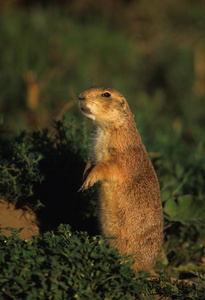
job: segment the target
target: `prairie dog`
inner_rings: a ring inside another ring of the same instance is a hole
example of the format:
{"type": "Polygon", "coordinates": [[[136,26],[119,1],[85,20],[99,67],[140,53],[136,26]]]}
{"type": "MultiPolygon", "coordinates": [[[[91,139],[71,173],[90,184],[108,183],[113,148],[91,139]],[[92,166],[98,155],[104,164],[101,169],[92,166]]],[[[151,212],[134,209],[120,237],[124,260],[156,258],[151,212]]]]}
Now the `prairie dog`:
{"type": "Polygon", "coordinates": [[[95,132],[92,140],[91,155],[84,172],[85,181],[80,189],[83,191],[98,183],[98,194],[99,208],[98,214],[102,232],[107,237],[117,237],[110,240],[110,246],[118,249],[121,254],[133,254],[135,261],[133,268],[137,271],[141,270],[152,271],[160,251],[163,239],[163,216],[158,179],[135,124],[133,115],[124,96],[114,89],[101,87],[95,87],[82,92],[79,96],[79,106],[83,114],[94,122],[95,128],[95,132]]]}

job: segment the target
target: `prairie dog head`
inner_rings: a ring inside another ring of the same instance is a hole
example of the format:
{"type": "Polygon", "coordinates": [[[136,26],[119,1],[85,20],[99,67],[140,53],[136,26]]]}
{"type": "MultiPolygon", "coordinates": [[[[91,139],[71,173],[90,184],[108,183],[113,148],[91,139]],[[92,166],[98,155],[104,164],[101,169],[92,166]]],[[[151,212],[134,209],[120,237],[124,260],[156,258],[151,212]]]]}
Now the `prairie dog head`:
{"type": "Polygon", "coordinates": [[[82,92],[79,96],[79,106],[83,114],[88,118],[94,121],[98,126],[103,127],[108,127],[112,126],[117,127],[121,126],[125,119],[131,114],[132,114],[130,110],[127,102],[125,98],[121,93],[116,90],[111,88],[98,87],[94,87],[82,92]]]}

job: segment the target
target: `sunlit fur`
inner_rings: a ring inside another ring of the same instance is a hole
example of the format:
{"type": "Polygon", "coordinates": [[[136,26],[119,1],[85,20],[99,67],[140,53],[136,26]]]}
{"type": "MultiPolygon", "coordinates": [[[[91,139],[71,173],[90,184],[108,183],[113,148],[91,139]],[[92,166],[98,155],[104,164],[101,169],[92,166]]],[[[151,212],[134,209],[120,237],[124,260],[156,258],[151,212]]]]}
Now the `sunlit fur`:
{"type": "Polygon", "coordinates": [[[83,114],[94,121],[96,126],[92,140],[91,155],[84,172],[84,176],[85,180],[80,190],[86,190],[98,182],[98,197],[99,205],[98,214],[102,232],[107,237],[116,237],[116,239],[110,239],[110,243],[111,247],[118,248],[121,253],[134,254],[135,262],[134,268],[136,271],[143,270],[152,271],[160,251],[163,239],[163,217],[159,186],[157,177],[135,124],[133,115],[124,96],[114,89],[97,87],[87,90],[79,95],[79,107],[83,106],[89,110],[83,114]],[[107,98],[102,95],[107,91],[111,96],[107,98]]]}

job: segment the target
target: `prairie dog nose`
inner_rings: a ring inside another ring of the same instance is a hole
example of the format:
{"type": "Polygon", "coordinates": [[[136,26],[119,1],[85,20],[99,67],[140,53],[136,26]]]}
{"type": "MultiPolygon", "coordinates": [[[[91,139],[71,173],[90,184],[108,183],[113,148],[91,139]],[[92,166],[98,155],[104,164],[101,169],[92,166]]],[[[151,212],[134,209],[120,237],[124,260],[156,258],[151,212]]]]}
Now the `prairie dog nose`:
{"type": "Polygon", "coordinates": [[[86,96],[85,98],[85,94],[84,96],[82,92],[79,96],[79,100],[81,100],[81,101],[85,100],[86,96]]]}

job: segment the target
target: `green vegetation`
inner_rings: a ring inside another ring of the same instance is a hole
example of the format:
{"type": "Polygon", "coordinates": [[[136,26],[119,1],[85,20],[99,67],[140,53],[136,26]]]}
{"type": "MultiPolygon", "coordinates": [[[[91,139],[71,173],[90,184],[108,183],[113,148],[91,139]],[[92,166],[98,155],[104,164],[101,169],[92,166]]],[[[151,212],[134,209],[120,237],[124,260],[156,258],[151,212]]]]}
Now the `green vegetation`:
{"type": "Polygon", "coordinates": [[[202,1],[179,1],[165,2],[129,1],[129,4],[100,1],[99,5],[92,1],[71,1],[66,5],[52,0],[53,5],[41,6],[40,1],[34,6],[14,6],[12,0],[0,3],[0,84],[0,197],[20,208],[29,207],[35,211],[41,234],[30,241],[23,241],[14,230],[11,237],[0,236],[0,271],[1,299],[144,299],[153,299],[154,295],[176,299],[204,299],[205,285],[204,279],[205,269],[204,263],[205,251],[204,241],[205,231],[205,87],[205,44],[202,38],[205,31],[202,1]],[[95,189],[81,193],[77,193],[82,181],[83,170],[88,156],[91,125],[80,116],[76,100],[78,93],[94,85],[113,86],[125,95],[135,115],[136,123],[159,178],[165,219],[165,235],[162,253],[156,265],[156,271],[161,274],[159,279],[147,280],[146,274],[135,274],[130,268],[132,262],[123,263],[126,259],[119,256],[118,252],[109,249],[106,242],[99,235],[96,217],[96,200],[95,189]],[[195,283],[171,282],[166,278],[173,275],[180,278],[190,278],[195,283]]]}
{"type": "MultiPolygon", "coordinates": [[[[203,291],[199,283],[196,283],[191,286],[186,283],[177,284],[176,280],[173,285],[162,276],[158,279],[147,280],[144,273],[136,275],[134,271],[130,269],[131,261],[125,257],[120,257],[118,251],[109,249],[106,242],[98,235],[91,239],[85,232],[72,232],[69,226],[60,225],[57,232],[48,232],[39,237],[34,237],[32,241],[18,239],[18,231],[13,233],[11,237],[0,236],[0,240],[1,252],[0,261],[2,269],[0,276],[1,291],[0,292],[1,299],[110,299],[144,299],[143,294],[144,296],[157,294],[165,297],[170,295],[175,299],[202,299],[203,291]],[[123,262],[126,258],[128,262],[123,262]]],[[[151,296],[146,299],[155,299],[151,296]]]]}
{"type": "Polygon", "coordinates": [[[130,270],[130,263],[126,263],[122,264],[122,259],[119,255],[117,250],[110,250],[106,245],[102,238],[97,236],[91,240],[85,232],[73,233],[68,225],[59,227],[57,233],[51,232],[47,232],[41,237],[36,237],[31,241],[23,241],[14,235],[7,239],[1,235],[1,248],[2,254],[0,259],[2,270],[0,277],[1,289],[0,296],[8,299],[102,299],[108,297],[118,299],[122,297],[133,299],[134,295],[140,293],[140,286],[135,284],[133,278],[134,272],[130,270]]]}

